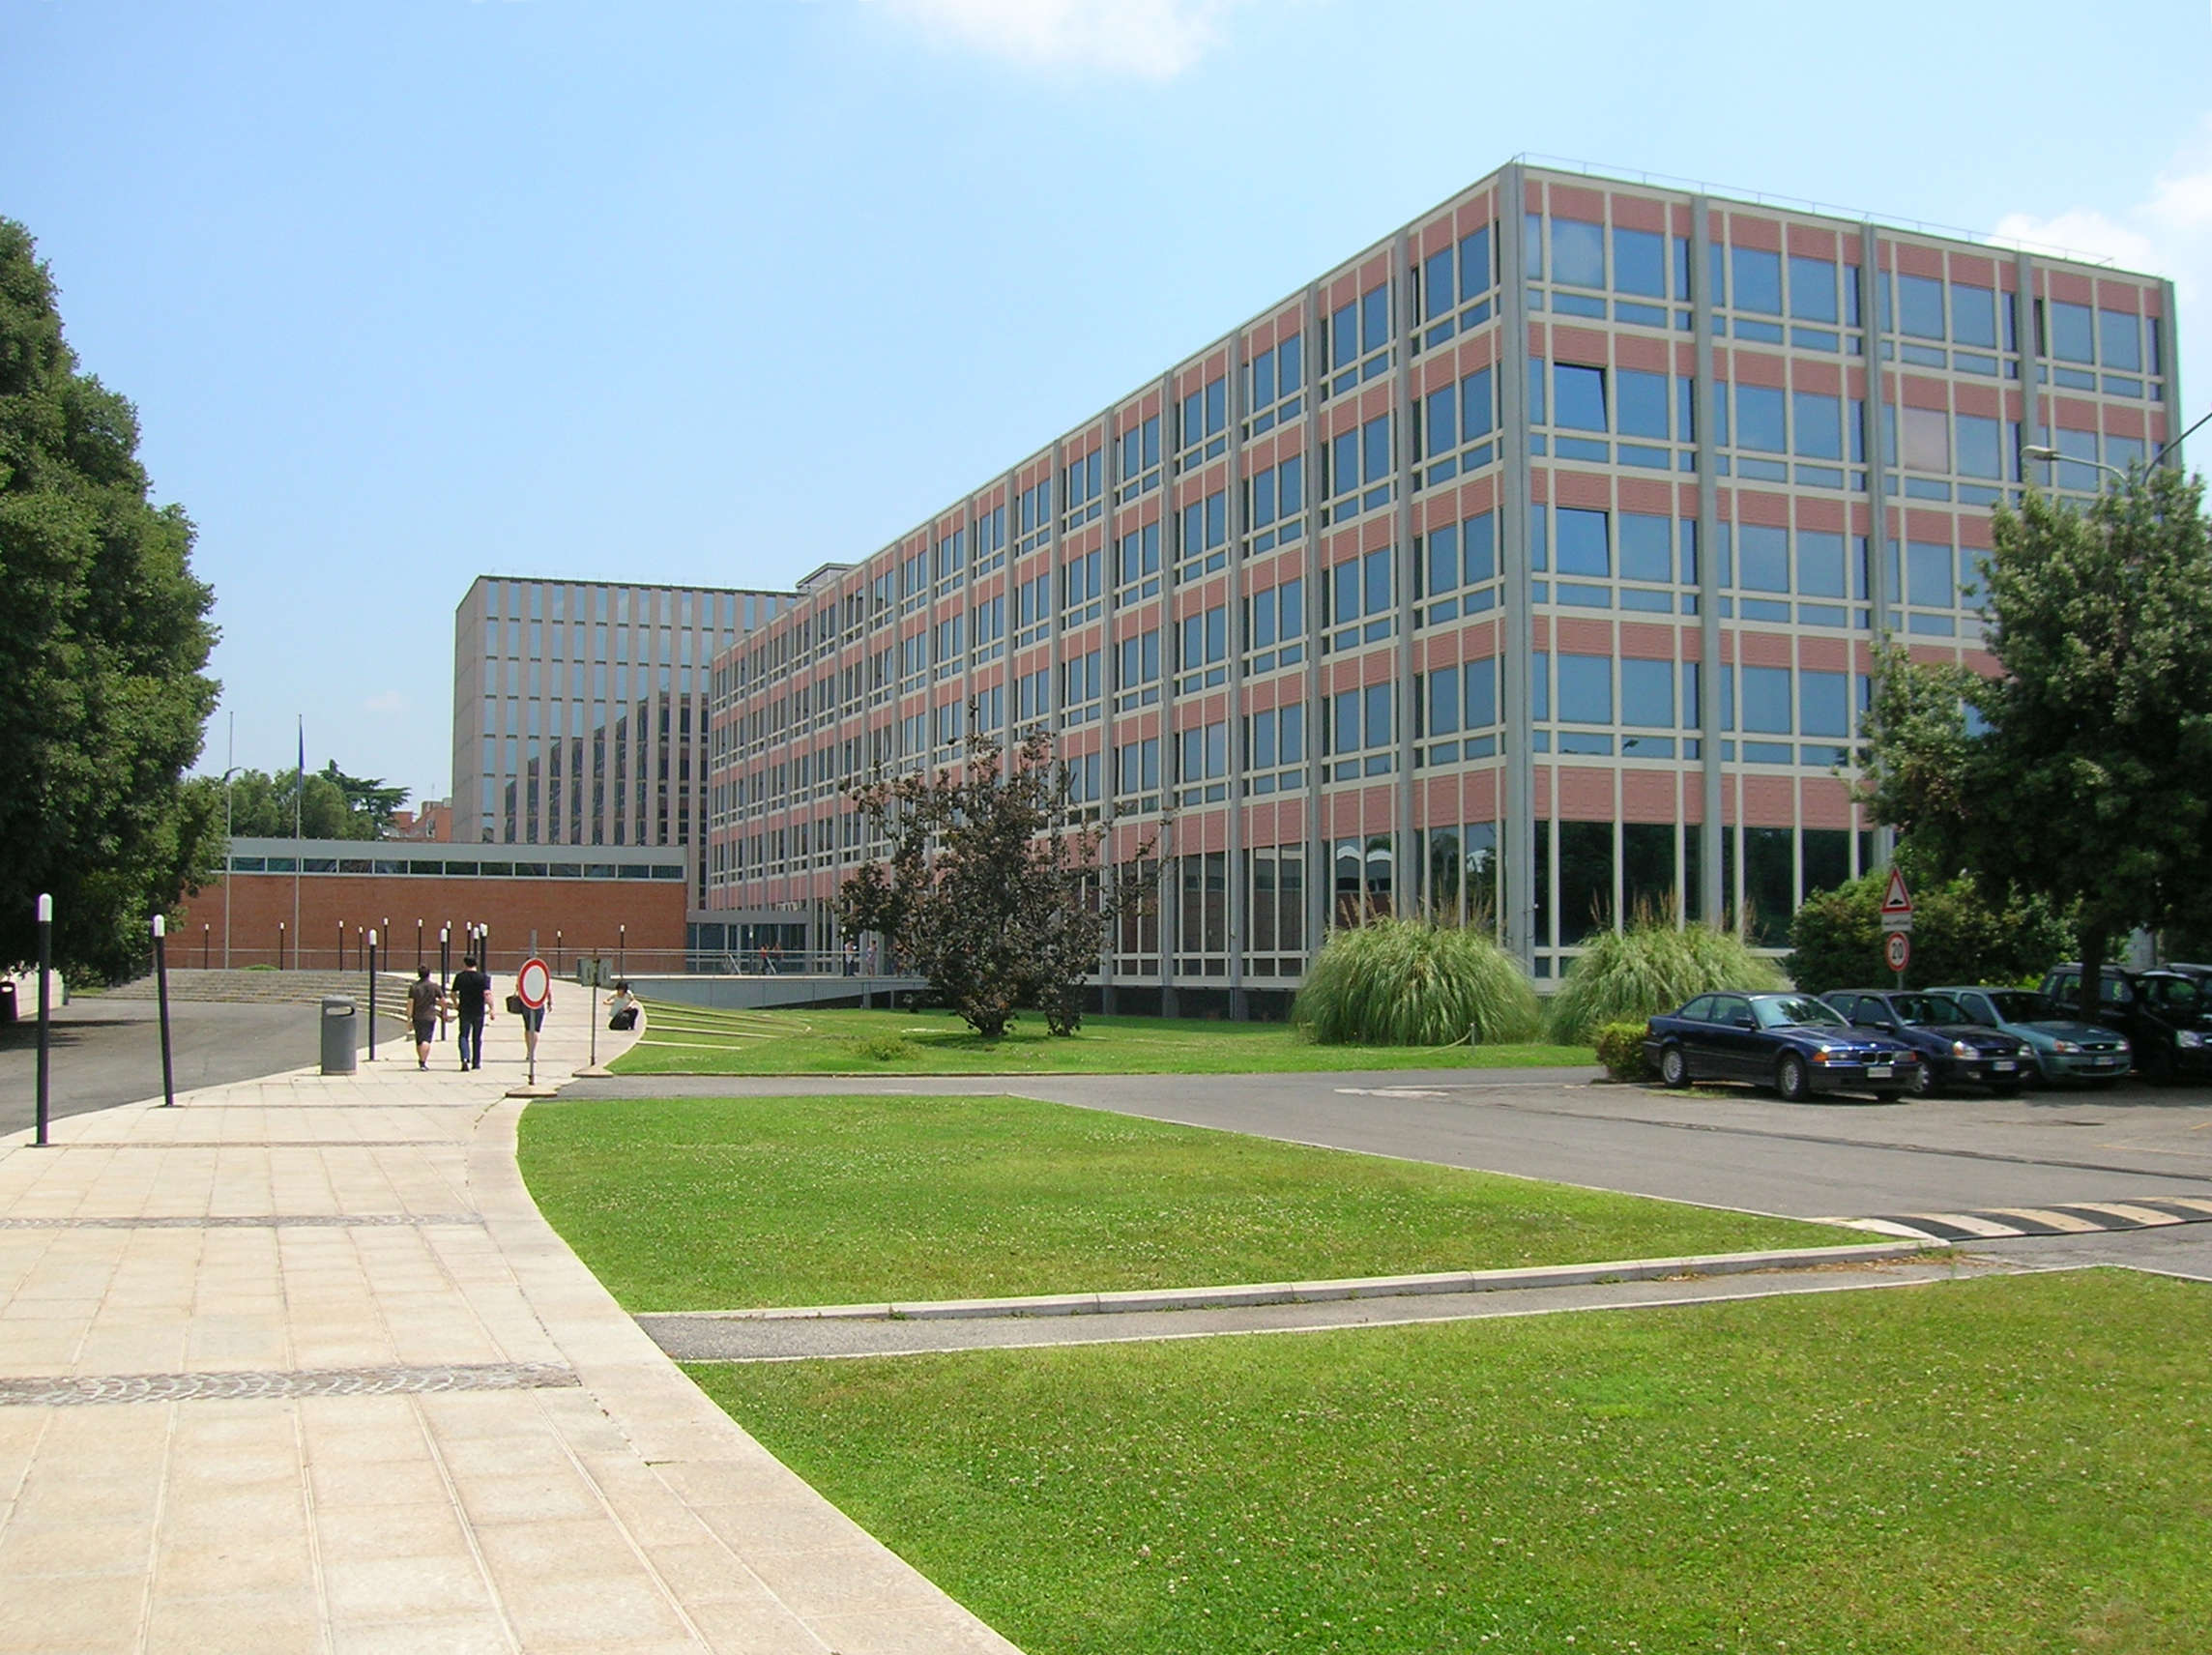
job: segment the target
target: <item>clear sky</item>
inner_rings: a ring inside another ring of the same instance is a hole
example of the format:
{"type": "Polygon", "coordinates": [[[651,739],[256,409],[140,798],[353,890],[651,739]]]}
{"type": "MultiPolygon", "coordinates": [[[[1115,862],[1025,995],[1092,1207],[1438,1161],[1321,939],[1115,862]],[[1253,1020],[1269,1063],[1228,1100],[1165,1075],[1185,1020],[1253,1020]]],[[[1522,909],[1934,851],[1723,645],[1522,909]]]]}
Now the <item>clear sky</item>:
{"type": "Polygon", "coordinates": [[[2212,408],[2212,25],[2205,0],[2106,6],[1877,0],[1857,7],[1474,4],[1474,0],[329,0],[316,4],[0,0],[0,208],[39,238],[83,364],[138,404],[158,499],[181,503],[199,526],[196,569],[217,588],[224,699],[200,768],[219,772],[233,709],[240,764],[286,768],[304,713],[309,757],[440,797],[449,789],[452,609],[479,571],[783,588],[823,561],[858,559],[1231,326],[1523,151],[1819,201],[1877,216],[2045,239],[2177,278],[2188,416],[2212,408]]]}

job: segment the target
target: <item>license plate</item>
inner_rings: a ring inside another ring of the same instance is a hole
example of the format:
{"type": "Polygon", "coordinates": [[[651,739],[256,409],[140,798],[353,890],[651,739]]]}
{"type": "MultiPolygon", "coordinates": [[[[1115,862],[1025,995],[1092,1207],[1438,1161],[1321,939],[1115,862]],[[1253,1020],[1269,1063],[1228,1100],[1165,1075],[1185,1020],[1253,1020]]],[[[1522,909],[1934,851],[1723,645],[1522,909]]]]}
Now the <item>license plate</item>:
{"type": "Polygon", "coordinates": [[[1871,1064],[1866,1069],[1867,1078],[1878,1080],[1888,1079],[1892,1077],[1893,1069],[1891,1064],[1871,1064]]]}
{"type": "Polygon", "coordinates": [[[1992,1065],[1994,1070],[2000,1072],[2008,1072],[2014,1070],[2015,1062],[2011,1060],[1995,1060],[1992,1065]]]}

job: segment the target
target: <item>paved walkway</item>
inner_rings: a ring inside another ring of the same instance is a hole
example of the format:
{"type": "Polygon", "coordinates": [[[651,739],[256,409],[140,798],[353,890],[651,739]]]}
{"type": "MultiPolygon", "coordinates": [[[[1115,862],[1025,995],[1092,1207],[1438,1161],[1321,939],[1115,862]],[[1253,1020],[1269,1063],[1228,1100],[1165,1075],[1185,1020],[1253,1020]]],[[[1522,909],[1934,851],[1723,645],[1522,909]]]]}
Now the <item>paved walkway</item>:
{"type": "MultiPolygon", "coordinates": [[[[484,1651],[1005,1652],[1011,1647],[855,1525],[751,1440],[667,1361],[536,1213],[512,1158],[522,1067],[516,1020],[498,1020],[484,1070],[418,1072],[405,1047],[350,1079],[300,1072],[186,1093],[175,1110],[134,1104],[56,1123],[52,1149],[0,1139],[0,1651],[484,1651]]],[[[564,1076],[583,1061],[586,1031],[557,1010],[540,1049],[542,1073],[564,1076]]]]}

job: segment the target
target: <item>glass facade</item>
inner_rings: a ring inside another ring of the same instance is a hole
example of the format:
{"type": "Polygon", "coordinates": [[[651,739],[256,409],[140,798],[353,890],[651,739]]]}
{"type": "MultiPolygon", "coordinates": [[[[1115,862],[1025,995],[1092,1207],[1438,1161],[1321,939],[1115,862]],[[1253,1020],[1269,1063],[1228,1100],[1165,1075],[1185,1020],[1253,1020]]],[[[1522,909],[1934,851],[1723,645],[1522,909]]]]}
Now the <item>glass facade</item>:
{"type": "Polygon", "coordinates": [[[456,609],[452,804],[455,839],[505,845],[684,847],[694,905],[705,896],[697,847],[704,843],[708,671],[713,659],[756,627],[770,624],[793,605],[789,594],[479,577],[456,609]]]}
{"type": "Polygon", "coordinates": [[[1540,977],[1555,976],[1593,932],[1648,910],[1732,920],[1774,946],[1799,900],[1872,866],[1881,847],[1849,798],[1851,761],[1877,638],[1982,667],[1978,581],[1994,507],[2028,484],[2089,493],[2104,464],[2144,460],[2173,429],[2171,288],[2154,279],[1881,226],[1514,164],[1369,248],[797,601],[716,657],[709,689],[708,907],[807,925],[828,942],[828,898],[852,865],[880,854],[842,793],[863,775],[954,763],[967,730],[1054,729],[1080,812],[1109,828],[1109,855],[1162,857],[1156,913],[1125,918],[1099,965],[1109,988],[1237,997],[1293,986],[1325,929],[1380,912],[1425,911],[1495,928],[1540,977]],[[2023,470],[2023,448],[2048,442],[2063,458],[2023,470]]]}

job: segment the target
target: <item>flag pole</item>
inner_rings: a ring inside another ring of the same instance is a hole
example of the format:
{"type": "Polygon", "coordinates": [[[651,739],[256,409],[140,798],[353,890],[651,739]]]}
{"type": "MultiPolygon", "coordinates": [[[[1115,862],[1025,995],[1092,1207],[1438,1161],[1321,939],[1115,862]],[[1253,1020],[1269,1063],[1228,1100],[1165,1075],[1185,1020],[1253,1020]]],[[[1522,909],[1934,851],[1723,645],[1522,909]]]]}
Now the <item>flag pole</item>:
{"type": "Polygon", "coordinates": [[[294,891],[292,934],[301,938],[300,919],[301,899],[302,808],[304,794],[305,745],[304,739],[304,714],[300,714],[298,726],[299,739],[295,787],[295,825],[294,891]]]}

